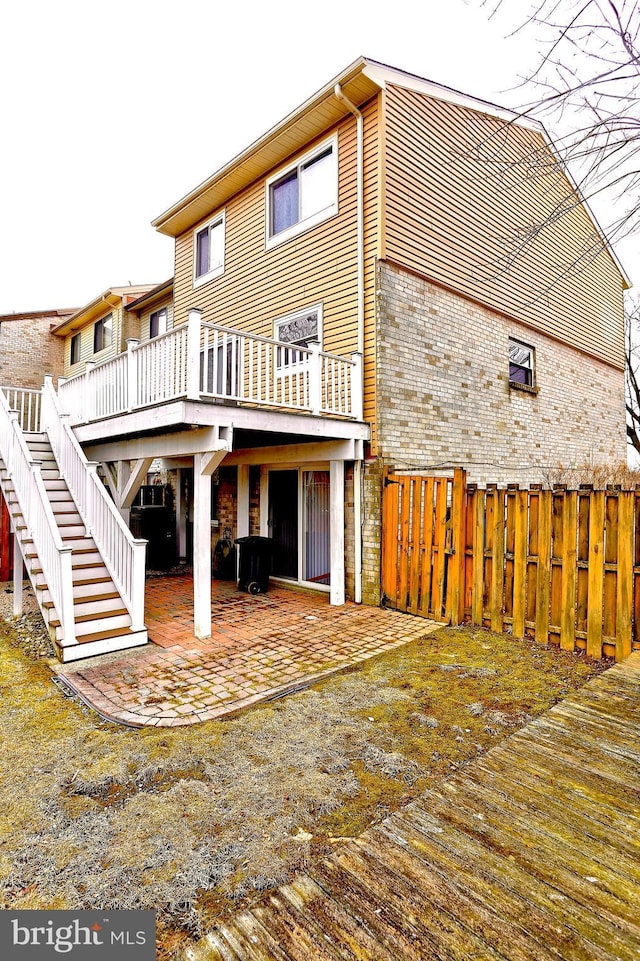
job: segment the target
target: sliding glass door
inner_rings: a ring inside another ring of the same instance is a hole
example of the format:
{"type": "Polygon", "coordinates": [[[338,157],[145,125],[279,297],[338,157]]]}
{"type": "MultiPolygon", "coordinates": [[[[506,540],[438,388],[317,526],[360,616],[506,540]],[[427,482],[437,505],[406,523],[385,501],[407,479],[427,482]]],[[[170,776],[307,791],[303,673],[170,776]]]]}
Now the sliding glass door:
{"type": "Polygon", "coordinates": [[[269,534],[274,541],[272,571],[273,576],[288,578],[299,582],[325,587],[330,586],[330,476],[327,470],[301,469],[269,470],[268,481],[269,513],[269,534]]]}
{"type": "Polygon", "coordinates": [[[329,531],[330,509],[330,484],[328,471],[302,471],[302,513],[304,554],[302,579],[312,583],[326,585],[330,585],[330,535],[329,531]]]}

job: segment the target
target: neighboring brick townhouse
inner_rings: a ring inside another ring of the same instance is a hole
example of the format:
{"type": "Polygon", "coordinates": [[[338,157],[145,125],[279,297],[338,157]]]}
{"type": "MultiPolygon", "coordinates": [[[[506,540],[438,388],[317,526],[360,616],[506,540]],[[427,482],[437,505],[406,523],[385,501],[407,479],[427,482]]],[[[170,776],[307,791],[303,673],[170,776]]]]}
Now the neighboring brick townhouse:
{"type": "Polygon", "coordinates": [[[0,315],[0,386],[6,387],[41,388],[45,375],[51,374],[56,382],[63,371],[64,341],[52,333],[52,329],[74,313],[74,309],[53,309],[0,315]]]}

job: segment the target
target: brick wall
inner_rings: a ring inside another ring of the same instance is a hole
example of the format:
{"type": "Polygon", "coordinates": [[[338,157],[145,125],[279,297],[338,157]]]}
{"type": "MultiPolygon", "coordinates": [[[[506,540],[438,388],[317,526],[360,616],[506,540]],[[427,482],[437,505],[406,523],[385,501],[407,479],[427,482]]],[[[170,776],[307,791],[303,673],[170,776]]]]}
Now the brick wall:
{"type": "Polygon", "coordinates": [[[2,386],[37,388],[42,386],[45,374],[53,374],[55,385],[63,370],[63,339],[51,334],[50,329],[52,324],[60,321],[59,314],[44,314],[39,316],[18,317],[14,319],[2,318],[0,325],[0,382],[2,386]]]}
{"type": "Polygon", "coordinates": [[[401,466],[435,465],[443,462],[466,467],[471,482],[544,482],[546,470],[561,464],[569,466],[625,460],[626,452],[623,372],[387,263],[378,264],[378,379],[377,392],[379,453],[385,462],[401,466]],[[535,348],[537,395],[510,388],[508,356],[509,336],[535,348]]]}
{"type": "Polygon", "coordinates": [[[384,466],[419,468],[442,464],[464,466],[471,482],[542,483],[549,467],[625,460],[624,373],[386,262],[378,264],[377,336],[378,340],[377,377],[378,459],[366,463],[364,483],[363,600],[368,604],[380,603],[381,484],[384,466]],[[509,386],[509,336],[535,348],[537,394],[522,392],[509,386]]]}

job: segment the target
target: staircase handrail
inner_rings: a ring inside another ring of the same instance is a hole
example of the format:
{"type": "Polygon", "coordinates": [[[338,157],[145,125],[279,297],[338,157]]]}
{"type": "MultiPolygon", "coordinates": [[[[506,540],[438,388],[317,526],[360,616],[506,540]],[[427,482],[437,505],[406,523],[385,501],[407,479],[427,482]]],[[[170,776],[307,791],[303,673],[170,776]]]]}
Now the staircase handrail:
{"type": "Polygon", "coordinates": [[[144,601],[146,540],[134,538],[99,477],[96,463],[88,461],[69,423],[69,415],[62,413],[51,377],[46,375],[43,389],[41,419],[48,436],[61,473],[64,477],[88,532],[92,537],[131,617],[133,632],[144,628],[144,601]]]}
{"type": "Polygon", "coordinates": [[[10,408],[4,393],[0,390],[0,453],[12,483],[19,509],[36,552],[53,606],[62,629],[65,644],[77,643],[75,629],[73,591],[72,548],[64,546],[43,481],[40,464],[32,455],[28,448],[20,425],[18,412],[10,408]]]}

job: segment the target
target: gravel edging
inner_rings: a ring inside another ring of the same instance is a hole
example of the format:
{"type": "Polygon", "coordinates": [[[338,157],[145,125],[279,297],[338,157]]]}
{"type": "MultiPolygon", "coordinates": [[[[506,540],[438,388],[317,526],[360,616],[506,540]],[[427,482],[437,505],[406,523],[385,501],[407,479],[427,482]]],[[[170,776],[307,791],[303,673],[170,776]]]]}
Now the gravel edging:
{"type": "Polygon", "coordinates": [[[33,588],[26,581],[23,592],[23,612],[21,616],[16,618],[13,613],[13,586],[11,582],[0,582],[0,621],[7,625],[6,636],[10,643],[32,658],[39,659],[55,657],[55,652],[34,595],[33,588]]]}

